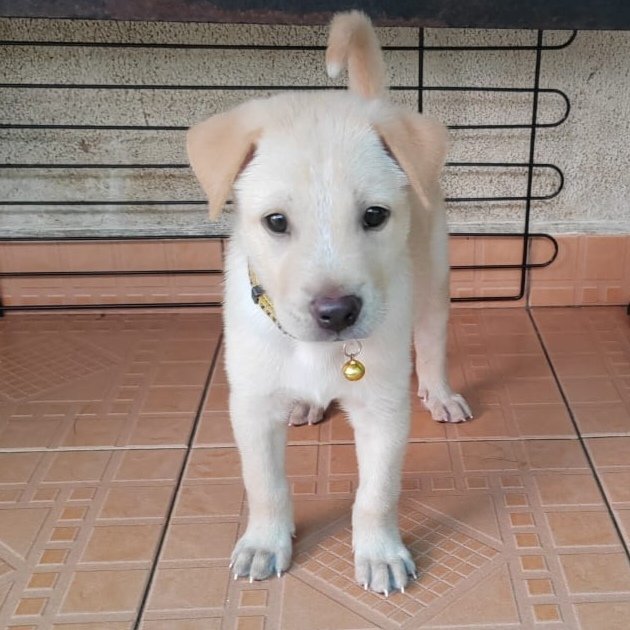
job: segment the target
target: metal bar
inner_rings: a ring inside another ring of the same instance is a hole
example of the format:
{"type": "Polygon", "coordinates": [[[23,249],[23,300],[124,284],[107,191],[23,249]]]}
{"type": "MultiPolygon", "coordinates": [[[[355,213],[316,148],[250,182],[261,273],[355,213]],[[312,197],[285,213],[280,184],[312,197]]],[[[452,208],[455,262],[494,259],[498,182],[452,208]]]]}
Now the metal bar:
{"type": "MultiPolygon", "coordinates": [[[[118,200],[110,201],[61,201],[57,200],[45,201],[28,201],[0,200],[0,206],[4,206],[17,207],[21,206],[42,207],[79,207],[83,206],[88,207],[113,206],[167,206],[206,205],[208,201],[202,200],[184,200],[180,201],[164,200],[141,200],[137,201],[131,200],[122,201],[118,200]]],[[[528,196],[518,196],[459,197],[448,197],[443,200],[447,203],[470,203],[493,202],[526,201],[528,196]]],[[[556,197],[561,191],[557,190],[548,195],[532,196],[531,200],[541,201],[550,200],[556,197]]]]}
{"type": "MultiPolygon", "coordinates": [[[[538,50],[538,45],[524,45],[470,46],[429,46],[424,47],[426,51],[458,51],[473,52],[480,51],[484,52],[488,51],[492,52],[505,51],[534,51],[538,50]]],[[[572,30],[568,38],[563,42],[559,44],[545,44],[539,49],[544,50],[560,50],[567,47],[575,40],[578,30],[572,30]]]]}
{"type": "MultiPolygon", "coordinates": [[[[519,290],[516,295],[504,296],[456,297],[452,299],[456,302],[493,301],[518,301],[524,297],[526,290],[527,272],[530,267],[528,259],[530,238],[529,225],[530,227],[531,201],[537,198],[532,195],[535,153],[536,127],[538,112],[538,98],[540,91],[540,75],[542,55],[543,30],[537,30],[537,45],[534,75],[534,82],[532,104],[532,121],[530,129],[530,140],[528,165],[527,188],[525,199],[525,212],[524,227],[522,235],[522,249],[521,264],[515,267],[521,271],[520,275],[519,290]]],[[[549,264],[554,261],[558,251],[558,246],[554,239],[555,250],[549,264]]],[[[563,177],[561,183],[563,184],[563,177]]]]}
{"type": "Polygon", "coordinates": [[[419,28],[418,37],[418,101],[417,105],[419,113],[422,113],[424,109],[424,67],[425,35],[424,28],[419,28]]]}
{"type": "MultiPolygon", "coordinates": [[[[549,266],[555,261],[559,252],[559,246],[557,240],[551,235],[544,233],[533,233],[529,232],[528,237],[530,241],[537,238],[544,239],[550,241],[553,247],[552,255],[546,261],[537,263],[526,262],[525,269],[542,268],[549,266]]],[[[486,264],[454,265],[449,266],[451,270],[494,270],[523,269],[522,263],[518,264],[494,264],[490,265],[486,264]]],[[[523,238],[525,234],[503,233],[487,233],[479,232],[477,233],[451,233],[450,236],[455,237],[500,238],[523,238]]]]}
{"type": "Polygon", "coordinates": [[[79,169],[91,169],[95,170],[102,169],[110,170],[117,169],[188,169],[190,164],[184,163],[164,163],[160,164],[154,163],[135,164],[123,163],[21,163],[8,163],[4,164],[0,164],[0,169],[22,169],[26,170],[33,169],[66,169],[70,170],[79,169]]]}
{"type": "Polygon", "coordinates": [[[62,130],[103,130],[126,131],[186,131],[190,126],[148,125],[101,125],[79,124],[43,124],[21,123],[0,123],[0,129],[39,129],[62,130]]]}
{"type": "MultiPolygon", "coordinates": [[[[342,91],[348,89],[344,86],[326,85],[261,85],[225,84],[210,85],[204,84],[128,84],[124,85],[116,84],[57,83],[0,83],[0,89],[39,89],[48,90],[53,89],[102,90],[151,90],[212,91],[267,91],[271,92],[280,91],[342,91]]],[[[464,86],[424,86],[423,91],[468,92],[511,93],[532,93],[534,88],[520,87],[504,87],[490,86],[486,87],[464,86]]],[[[412,92],[418,90],[418,85],[390,85],[389,91],[408,91],[412,92]]],[[[553,88],[540,88],[539,93],[565,94],[560,90],[553,88]]]]}
{"type": "MultiPolygon", "coordinates": [[[[529,161],[527,184],[527,196],[525,210],[525,215],[524,234],[528,236],[530,223],[531,205],[532,200],[537,198],[532,196],[536,140],[536,129],[535,124],[538,114],[538,102],[542,56],[543,30],[538,30],[537,36],[538,48],[536,55],[534,79],[534,88],[532,108],[532,128],[530,132],[529,161]]],[[[525,295],[526,285],[526,268],[528,261],[529,238],[524,236],[522,252],[522,260],[523,270],[521,275],[520,292],[521,297],[525,295]]]]}
{"type": "MultiPolygon", "coordinates": [[[[262,44],[194,44],[172,43],[134,42],[95,42],[91,41],[11,40],[0,40],[0,46],[58,47],[77,48],[75,47],[98,48],[165,49],[194,50],[235,50],[298,51],[326,51],[326,45],[284,45],[262,44]]],[[[427,51],[460,51],[464,52],[491,51],[533,51],[537,49],[536,45],[473,46],[435,46],[429,45],[423,48],[427,51]]],[[[568,39],[560,44],[550,44],[544,45],[543,50],[557,50],[568,47],[574,40],[578,32],[574,29],[568,39]]],[[[418,49],[413,46],[395,46],[387,45],[381,47],[385,51],[408,51],[412,52],[418,49]]]]}
{"type": "MultiPolygon", "coordinates": [[[[8,163],[4,164],[0,164],[0,169],[105,169],[184,169],[189,168],[189,163],[139,163],[135,164],[127,163],[8,163]]],[[[527,168],[530,164],[526,162],[453,162],[448,161],[444,166],[459,168],[527,168]]],[[[541,169],[550,169],[555,171],[561,177],[563,177],[562,172],[557,166],[549,163],[535,163],[533,167],[541,169]]]]}
{"type": "Polygon", "coordinates": [[[222,306],[222,302],[212,301],[214,302],[183,302],[175,303],[171,302],[159,303],[132,303],[110,304],[62,304],[40,305],[23,305],[15,306],[3,305],[2,310],[6,312],[27,312],[50,311],[72,311],[76,310],[87,311],[95,310],[160,309],[191,308],[216,308],[222,306]]]}
{"type": "MultiPolygon", "coordinates": [[[[198,205],[203,205],[208,203],[204,200],[126,200],[122,201],[118,200],[87,200],[83,201],[73,200],[64,201],[56,200],[40,201],[18,200],[0,200],[0,205],[13,206],[122,206],[198,205]]],[[[0,169],[108,169],[113,165],[105,164],[85,164],[0,164],[0,169]]],[[[446,166],[458,168],[530,168],[529,163],[486,162],[447,162],[446,166]]],[[[505,202],[510,201],[526,201],[528,196],[488,196],[484,197],[446,197],[444,202],[451,203],[505,202]]],[[[534,169],[549,169],[555,171],[559,177],[558,187],[552,192],[545,195],[535,195],[530,198],[536,200],[550,200],[559,195],[564,186],[564,175],[558,167],[552,164],[542,163],[533,165],[534,169]]],[[[125,169],[167,169],[176,168],[181,169],[188,168],[188,164],[117,164],[114,168],[125,169]]]]}
{"type": "MultiPolygon", "coordinates": [[[[167,125],[163,126],[155,125],[150,126],[130,125],[100,125],[78,124],[50,124],[28,123],[0,123],[0,129],[14,130],[29,129],[66,130],[101,130],[124,131],[186,131],[190,126],[173,126],[167,125]]],[[[487,130],[498,129],[529,129],[532,125],[528,123],[482,124],[470,123],[472,124],[453,124],[447,125],[448,129],[453,130],[487,130]]],[[[565,108],[565,112],[559,120],[549,123],[537,122],[536,126],[539,128],[551,128],[560,126],[568,118],[569,110],[565,108]]]]}
{"type": "Polygon", "coordinates": [[[168,241],[191,240],[217,240],[222,241],[225,237],[222,235],[207,235],[187,234],[175,235],[171,234],[143,235],[123,235],[81,236],[20,236],[4,237],[0,236],[0,243],[27,243],[31,242],[35,243],[44,242],[90,242],[99,241],[103,242],[136,241],[140,242],[149,241],[168,241]]]}
{"type": "Polygon", "coordinates": [[[50,271],[12,272],[0,272],[0,278],[49,277],[122,277],[130,276],[181,275],[219,275],[223,273],[223,270],[194,269],[176,269],[174,270],[104,270],[82,271],[50,271]]]}
{"type": "MultiPolygon", "coordinates": [[[[287,89],[312,90],[343,89],[329,86],[277,86],[273,87],[251,86],[233,86],[229,87],[203,86],[131,86],[109,85],[105,86],[69,84],[15,84],[0,84],[1,89],[116,89],[120,90],[133,89],[173,89],[234,90],[275,91],[287,89]]],[[[40,129],[99,130],[176,131],[185,131],[189,126],[181,125],[104,125],[70,124],[0,123],[0,129],[40,129]]],[[[423,91],[434,92],[444,91],[477,92],[527,93],[532,92],[531,88],[468,87],[446,86],[426,86],[422,85],[423,77],[420,77],[419,86],[392,86],[390,90],[419,91],[419,105],[422,107],[423,91]]],[[[567,119],[570,113],[570,102],[566,94],[559,89],[539,89],[539,93],[553,94],[559,96],[564,102],[564,112],[558,120],[546,123],[536,121],[536,127],[551,128],[559,126],[567,119]]],[[[518,129],[531,128],[531,123],[473,124],[449,124],[449,129],[518,129]]],[[[421,61],[419,61],[419,72],[421,69],[421,61]]]]}
{"type": "Polygon", "coordinates": [[[471,303],[475,302],[508,302],[521,300],[522,296],[517,295],[515,296],[459,296],[451,297],[450,300],[452,302],[467,302],[471,303]]]}
{"type": "Polygon", "coordinates": [[[89,207],[100,206],[166,206],[189,205],[205,205],[208,201],[196,200],[184,200],[180,201],[168,200],[128,200],[122,201],[118,200],[110,201],[24,201],[0,200],[0,206],[31,206],[35,207],[50,206],[85,206],[89,207]]]}
{"type": "MultiPolygon", "coordinates": [[[[166,276],[189,275],[221,275],[224,270],[216,269],[177,269],[173,270],[110,270],[74,271],[41,271],[19,272],[0,272],[0,278],[23,278],[46,277],[105,277],[112,276],[116,277],[137,276],[166,276]]],[[[498,270],[521,269],[521,264],[471,264],[467,265],[450,265],[451,270],[498,270]]],[[[558,245],[554,238],[545,234],[530,234],[530,237],[546,238],[552,241],[554,252],[548,260],[538,263],[527,263],[526,269],[548,267],[556,259],[558,252],[558,245]]],[[[506,237],[521,237],[521,235],[507,234],[500,235],[493,233],[491,237],[501,236],[506,237]]],[[[476,233],[477,237],[489,236],[484,233],[476,233]]],[[[464,236],[463,232],[453,236],[464,236]]]]}

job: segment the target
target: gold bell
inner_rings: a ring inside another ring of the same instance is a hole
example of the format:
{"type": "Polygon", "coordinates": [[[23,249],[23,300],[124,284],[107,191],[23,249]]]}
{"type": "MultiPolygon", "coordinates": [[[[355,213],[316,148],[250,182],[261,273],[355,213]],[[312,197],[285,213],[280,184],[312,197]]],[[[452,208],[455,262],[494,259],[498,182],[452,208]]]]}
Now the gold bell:
{"type": "Polygon", "coordinates": [[[343,351],[348,360],[342,367],[342,372],[345,378],[350,381],[357,381],[363,378],[366,370],[364,364],[355,358],[357,356],[361,353],[362,347],[361,342],[355,339],[351,342],[344,345],[343,351]]]}
{"type": "Polygon", "coordinates": [[[351,357],[342,367],[342,371],[345,378],[350,381],[357,381],[363,378],[365,374],[365,366],[359,361],[351,357]]]}

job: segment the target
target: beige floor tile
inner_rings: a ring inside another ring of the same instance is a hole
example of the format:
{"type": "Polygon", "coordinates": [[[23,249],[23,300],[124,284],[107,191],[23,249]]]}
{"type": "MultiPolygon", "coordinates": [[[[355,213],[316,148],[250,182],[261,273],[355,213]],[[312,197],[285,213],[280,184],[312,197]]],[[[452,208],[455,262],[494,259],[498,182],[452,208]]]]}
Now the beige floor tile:
{"type": "Polygon", "coordinates": [[[587,446],[595,467],[613,511],[620,529],[628,545],[630,545],[630,437],[608,437],[604,438],[593,438],[586,440],[587,446]]]}
{"type": "Polygon", "coordinates": [[[564,628],[589,628],[589,620],[621,619],[630,599],[630,566],[578,440],[482,441],[410,443],[404,467],[400,519],[403,536],[418,564],[421,576],[404,594],[396,593],[387,598],[365,591],[353,582],[350,513],[357,478],[353,444],[308,444],[288,446],[287,467],[294,498],[297,530],[293,566],[284,578],[254,583],[233,580],[227,567],[232,546],[243,529],[246,509],[237,453],[234,448],[197,448],[192,451],[147,601],[142,628],[280,628],[308,630],[374,628],[533,628],[551,621],[564,628]]]}
{"type": "MultiPolygon", "coordinates": [[[[149,590],[141,630],[211,630],[420,628],[498,630],[517,627],[626,628],[630,612],[630,571],[627,559],[528,316],[518,309],[459,309],[452,314],[449,347],[452,381],[471,401],[477,419],[459,427],[433,423],[414,396],[411,438],[404,466],[400,524],[422,575],[405,593],[385,598],[359,589],[353,581],[349,514],[357,481],[352,429],[338,409],[322,425],[290,428],[287,462],[298,527],[292,568],[284,578],[251,584],[231,579],[227,567],[230,551],[243,528],[246,509],[239,459],[229,427],[227,378],[219,357],[157,565],[150,576],[185,450],[186,444],[220,334],[219,316],[197,314],[10,317],[0,321],[0,625],[15,630],[132,630],[147,586],[149,590]]],[[[537,309],[536,319],[581,429],[592,437],[588,448],[623,536],[630,543],[630,423],[628,385],[630,358],[627,320],[620,308],[537,309]]]]}
{"type": "Polygon", "coordinates": [[[129,446],[184,446],[187,442],[220,332],[219,315],[177,314],[12,316],[0,320],[0,449],[122,447],[129,446]]]}
{"type": "Polygon", "coordinates": [[[184,449],[131,451],[118,450],[58,452],[0,453],[0,628],[45,628],[81,630],[126,630],[132,628],[147,583],[174,489],[184,458],[184,449]],[[129,494],[134,497],[134,509],[130,509],[129,494]]]}
{"type": "Polygon", "coordinates": [[[556,438],[575,437],[575,433],[533,327],[526,313],[519,309],[490,309],[482,310],[452,311],[449,335],[449,362],[452,387],[465,395],[473,411],[475,420],[458,425],[436,425],[414,395],[411,439],[435,439],[441,432],[440,439],[474,440],[532,438],[556,438]]]}
{"type": "Polygon", "coordinates": [[[630,330],[629,319],[623,307],[604,307],[558,308],[534,308],[534,317],[581,433],[585,436],[630,435],[630,330]]]}
{"type": "MultiPolygon", "coordinates": [[[[465,395],[473,410],[475,420],[461,425],[447,425],[434,422],[417,397],[417,381],[412,381],[412,412],[411,441],[478,440],[532,438],[568,438],[576,435],[538,338],[527,314],[521,309],[457,309],[452,312],[449,333],[449,362],[453,387],[465,395]]],[[[234,442],[229,422],[227,381],[222,359],[217,365],[195,440],[195,446],[232,446],[234,442]]],[[[343,413],[333,409],[326,420],[318,425],[289,428],[289,444],[353,442],[353,433],[343,413]]]]}

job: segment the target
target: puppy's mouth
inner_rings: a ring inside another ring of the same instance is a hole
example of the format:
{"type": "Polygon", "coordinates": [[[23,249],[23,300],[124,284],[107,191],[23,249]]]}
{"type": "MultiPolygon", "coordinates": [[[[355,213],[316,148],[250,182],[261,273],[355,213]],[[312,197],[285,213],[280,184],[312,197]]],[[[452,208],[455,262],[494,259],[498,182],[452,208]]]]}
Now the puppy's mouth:
{"type": "Polygon", "coordinates": [[[351,328],[341,332],[328,332],[315,329],[312,334],[308,334],[298,338],[303,341],[328,343],[341,342],[345,342],[355,340],[364,340],[368,338],[370,334],[361,329],[351,328]]]}
{"type": "Polygon", "coordinates": [[[332,328],[322,327],[310,314],[300,313],[299,315],[287,314],[280,314],[278,322],[282,329],[290,336],[299,341],[322,343],[346,342],[353,340],[364,340],[370,337],[375,327],[369,325],[366,317],[362,315],[354,323],[339,330],[332,328]]]}

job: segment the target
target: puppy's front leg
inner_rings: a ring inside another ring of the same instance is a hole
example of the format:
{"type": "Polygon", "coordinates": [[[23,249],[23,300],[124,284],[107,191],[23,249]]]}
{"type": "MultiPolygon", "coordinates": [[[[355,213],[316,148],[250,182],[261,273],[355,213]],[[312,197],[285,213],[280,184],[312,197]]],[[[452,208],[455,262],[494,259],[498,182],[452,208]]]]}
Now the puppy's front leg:
{"type": "Polygon", "coordinates": [[[422,302],[417,309],[416,321],[414,329],[414,340],[416,351],[416,370],[419,382],[418,394],[434,419],[440,422],[449,422],[458,423],[472,418],[472,413],[466,401],[460,394],[453,392],[449,385],[447,367],[447,332],[449,308],[448,288],[444,285],[437,288],[434,293],[417,298],[417,303],[422,302]]]}
{"type": "Polygon", "coordinates": [[[448,381],[447,358],[447,330],[450,306],[449,284],[448,238],[444,212],[440,209],[436,208],[432,216],[432,223],[428,239],[428,247],[419,247],[414,253],[415,280],[414,295],[415,320],[414,327],[414,341],[416,353],[416,370],[419,382],[419,395],[435,420],[442,422],[462,422],[472,417],[472,413],[466,401],[460,394],[453,392],[448,381]]]}
{"type": "Polygon", "coordinates": [[[354,426],[360,481],[353,509],[353,546],[355,558],[355,575],[358,582],[366,588],[386,594],[396,589],[404,591],[409,575],[415,576],[416,568],[409,552],[402,542],[398,526],[398,502],[402,462],[405,450],[409,426],[409,409],[408,396],[398,403],[379,404],[377,408],[368,408],[364,403],[344,404],[354,426]]]}
{"type": "Polygon", "coordinates": [[[248,499],[249,513],[248,525],[245,533],[237,543],[232,554],[231,563],[235,577],[249,576],[250,581],[265,579],[274,573],[278,576],[290,566],[292,546],[291,539],[294,529],[291,500],[285,470],[286,418],[288,407],[269,399],[237,392],[231,395],[230,404],[233,429],[241,457],[242,471],[248,499]]]}

